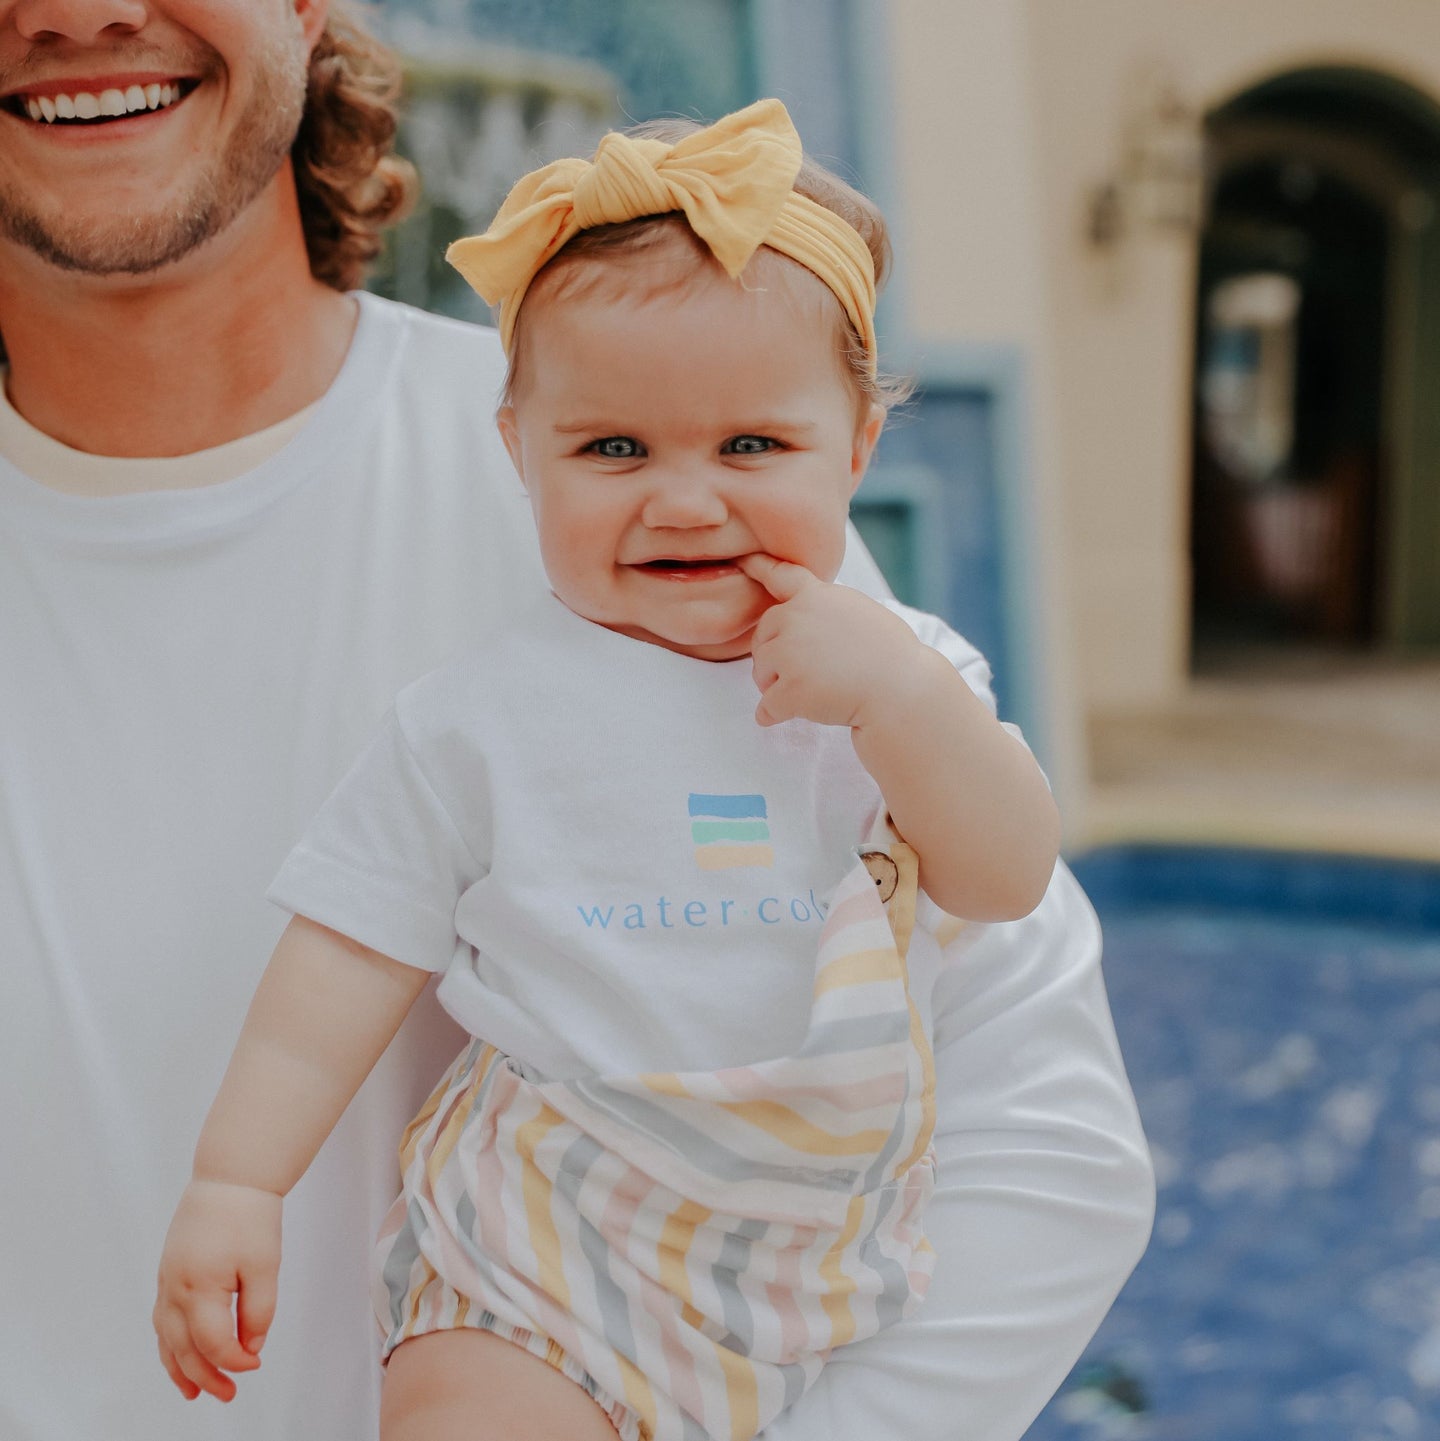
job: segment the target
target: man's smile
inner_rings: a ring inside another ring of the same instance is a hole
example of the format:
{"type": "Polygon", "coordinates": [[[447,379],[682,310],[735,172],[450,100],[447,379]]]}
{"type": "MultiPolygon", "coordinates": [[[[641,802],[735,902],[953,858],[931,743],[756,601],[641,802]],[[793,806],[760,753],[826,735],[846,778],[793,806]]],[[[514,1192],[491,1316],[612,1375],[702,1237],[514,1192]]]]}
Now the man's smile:
{"type": "Polygon", "coordinates": [[[156,77],[153,72],[149,75],[109,76],[99,79],[60,80],[27,85],[0,98],[0,110],[45,126],[82,126],[101,125],[134,115],[169,109],[187,96],[199,82],[194,78],[183,76],[156,77]]]}

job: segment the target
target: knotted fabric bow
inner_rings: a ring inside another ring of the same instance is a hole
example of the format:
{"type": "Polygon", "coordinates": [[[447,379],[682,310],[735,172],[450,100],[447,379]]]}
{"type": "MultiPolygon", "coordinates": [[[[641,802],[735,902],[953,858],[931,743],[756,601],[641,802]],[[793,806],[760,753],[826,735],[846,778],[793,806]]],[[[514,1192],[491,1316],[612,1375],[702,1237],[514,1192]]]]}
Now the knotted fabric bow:
{"type": "Polygon", "coordinates": [[[875,281],[872,257],[865,242],[847,221],[792,189],[802,158],[801,143],[785,108],[778,100],[761,100],[673,144],[607,133],[591,161],[563,158],[518,180],[485,233],[453,242],[446,257],[488,304],[499,305],[499,331],[506,354],[511,353],[518,307],[534,277],[580,230],[679,211],[729,275],[738,277],[759,245],[766,245],[810,269],[835,293],[862,343],[872,374],[877,360],[874,327],[875,281]]]}

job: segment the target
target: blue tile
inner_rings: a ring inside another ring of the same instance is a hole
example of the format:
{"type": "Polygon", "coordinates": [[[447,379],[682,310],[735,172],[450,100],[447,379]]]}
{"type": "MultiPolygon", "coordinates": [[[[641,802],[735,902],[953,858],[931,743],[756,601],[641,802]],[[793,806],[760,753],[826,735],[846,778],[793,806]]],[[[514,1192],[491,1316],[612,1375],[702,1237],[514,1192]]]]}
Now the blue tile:
{"type": "Polygon", "coordinates": [[[1440,868],[1331,857],[1137,847],[1094,853],[1076,865],[1101,914],[1106,936],[1105,968],[1118,1030],[1145,1125],[1163,1169],[1155,1239],[1082,1361],[1029,1435],[1039,1441],[1353,1441],[1367,1437],[1440,1437],[1440,1377],[1426,1381],[1427,1357],[1440,1364],[1440,868]]]}
{"type": "Polygon", "coordinates": [[[1379,922],[1408,927],[1440,928],[1440,865],[1337,855],[1278,852],[1256,849],[1137,845],[1105,848],[1078,855],[1070,862],[1099,910],[1140,905],[1184,906],[1199,911],[1256,912],[1268,915],[1379,922]]]}

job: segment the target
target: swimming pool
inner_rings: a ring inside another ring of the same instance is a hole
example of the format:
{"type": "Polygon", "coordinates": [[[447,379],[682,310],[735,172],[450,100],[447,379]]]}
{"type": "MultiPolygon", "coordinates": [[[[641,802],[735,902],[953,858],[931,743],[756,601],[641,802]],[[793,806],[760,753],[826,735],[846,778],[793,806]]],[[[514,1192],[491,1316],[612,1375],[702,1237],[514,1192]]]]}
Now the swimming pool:
{"type": "Polygon", "coordinates": [[[1027,1441],[1423,1441],[1440,1436],[1440,867],[1252,852],[1163,848],[1101,851],[1074,864],[1104,923],[1106,975],[1116,1024],[1156,1162],[1160,1196],[1152,1245],[1092,1344],[1027,1441]]]}

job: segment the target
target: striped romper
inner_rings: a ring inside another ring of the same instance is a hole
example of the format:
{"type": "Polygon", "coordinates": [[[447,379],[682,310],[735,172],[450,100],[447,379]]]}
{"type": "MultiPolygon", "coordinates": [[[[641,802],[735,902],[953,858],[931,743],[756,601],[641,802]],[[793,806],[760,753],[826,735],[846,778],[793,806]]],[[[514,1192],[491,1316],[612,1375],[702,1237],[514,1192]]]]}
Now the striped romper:
{"type": "Polygon", "coordinates": [[[408,1128],[402,1146],[403,1188],[376,1243],[375,1302],[388,1353],[410,1337],[459,1326],[494,1331],[548,1361],[595,1397],[624,1441],[748,1441],[806,1391],[835,1347],[867,1337],[914,1309],[926,1290],[934,1259],[920,1220],[933,1185],[934,1077],[930,1046],[908,988],[905,957],[915,913],[917,861],[899,841],[858,861],[835,891],[818,946],[808,1031],[795,1055],[730,1069],[546,1080],[477,1039],[457,1060],[408,1128]],[[887,906],[876,886],[882,866],[894,889],[887,906]]]}

